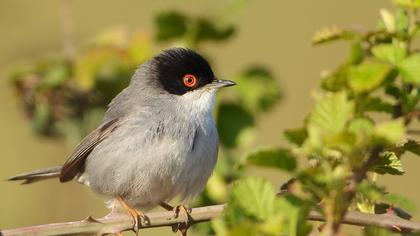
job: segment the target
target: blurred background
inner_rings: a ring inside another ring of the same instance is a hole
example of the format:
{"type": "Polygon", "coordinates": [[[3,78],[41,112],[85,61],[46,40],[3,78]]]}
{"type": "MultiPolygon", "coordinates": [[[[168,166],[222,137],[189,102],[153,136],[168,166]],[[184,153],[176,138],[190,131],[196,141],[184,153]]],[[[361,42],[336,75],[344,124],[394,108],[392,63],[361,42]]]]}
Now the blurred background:
{"type": "MultiPolygon", "coordinates": [[[[338,43],[325,47],[311,46],[311,39],[315,31],[325,26],[341,25],[364,29],[375,27],[380,8],[393,8],[387,0],[365,0],[346,1],[324,0],[313,1],[235,0],[198,1],[186,0],[160,1],[140,1],[130,0],[110,2],[91,0],[56,1],[50,0],[38,1],[4,0],[0,2],[0,124],[1,129],[0,136],[1,157],[0,162],[0,229],[81,219],[89,215],[97,218],[108,213],[101,198],[95,195],[87,188],[75,183],[60,184],[53,180],[25,186],[3,180],[8,177],[19,173],[63,163],[76,141],[88,130],[96,124],[102,111],[95,109],[83,114],[83,120],[73,121],[57,134],[51,131],[47,121],[33,119],[44,114],[42,108],[34,108],[29,104],[23,104],[22,95],[24,91],[30,70],[24,66],[49,58],[53,58],[36,65],[38,71],[55,63],[67,69],[67,60],[80,59],[83,68],[83,63],[104,52],[94,50],[135,41],[139,47],[126,50],[136,52],[123,67],[122,74],[133,70],[133,64],[140,63],[160,50],[176,45],[195,47],[210,59],[218,77],[242,80],[241,75],[250,75],[252,71],[237,73],[245,69],[257,66],[256,74],[275,79],[274,81],[262,80],[262,88],[269,90],[274,85],[280,89],[271,93],[277,102],[270,102],[270,107],[257,115],[251,112],[254,128],[252,140],[243,147],[226,139],[222,164],[227,152],[240,158],[242,152],[257,146],[281,145],[285,143],[282,133],[284,129],[298,127],[312,106],[312,93],[317,90],[321,71],[334,68],[341,63],[348,50],[348,45],[338,43]],[[184,35],[182,39],[166,40],[170,36],[162,34],[166,19],[178,19],[169,12],[178,12],[192,19],[207,19],[221,27],[205,44],[196,38],[192,40],[184,35]],[[82,52],[93,45],[93,49],[87,54],[82,52]],[[235,151],[229,151],[230,144],[236,147],[235,151]],[[19,71],[15,68],[26,68],[19,71]]],[[[420,207],[420,191],[418,185],[420,160],[408,157],[402,160],[407,173],[403,184],[390,177],[380,177],[379,182],[387,186],[390,191],[403,194],[420,207]]],[[[87,103],[100,108],[116,91],[109,91],[98,100],[91,99],[89,94],[82,92],[93,88],[89,81],[81,80],[76,85],[83,88],[80,96],[85,98],[87,103]]],[[[287,176],[274,171],[261,171],[254,169],[252,174],[264,176],[277,186],[286,180],[287,176]]],[[[169,228],[142,230],[143,235],[172,235],[169,228]]],[[[124,81],[117,85],[104,83],[109,87],[119,90],[124,81]]],[[[414,214],[414,219],[420,220],[420,214],[417,210],[414,214]]],[[[230,106],[219,108],[220,114],[230,106]]],[[[57,82],[52,75],[52,88],[57,82]]],[[[78,74],[77,68],[70,73],[78,74]]],[[[87,74],[82,71],[80,78],[87,74]]],[[[90,68],[95,66],[85,63],[90,68]]]]}

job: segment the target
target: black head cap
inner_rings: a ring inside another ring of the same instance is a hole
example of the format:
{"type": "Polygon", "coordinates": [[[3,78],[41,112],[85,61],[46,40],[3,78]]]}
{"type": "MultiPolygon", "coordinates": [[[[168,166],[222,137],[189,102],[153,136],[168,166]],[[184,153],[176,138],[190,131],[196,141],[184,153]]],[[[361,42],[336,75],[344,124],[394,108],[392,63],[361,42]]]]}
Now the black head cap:
{"type": "Polygon", "coordinates": [[[182,95],[189,91],[192,91],[212,82],[215,78],[212,70],[208,62],[200,55],[192,50],[183,48],[172,48],[161,53],[153,58],[151,62],[153,65],[161,86],[169,93],[178,95],[182,95]],[[196,80],[195,86],[186,86],[184,80],[185,75],[194,76],[196,80]]]}

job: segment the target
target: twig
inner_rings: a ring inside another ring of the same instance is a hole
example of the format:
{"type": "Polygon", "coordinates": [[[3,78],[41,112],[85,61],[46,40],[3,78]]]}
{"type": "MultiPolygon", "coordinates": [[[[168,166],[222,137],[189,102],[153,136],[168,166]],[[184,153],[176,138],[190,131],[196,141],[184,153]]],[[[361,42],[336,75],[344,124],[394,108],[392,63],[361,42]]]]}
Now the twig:
{"type": "Polygon", "coordinates": [[[74,20],[73,16],[71,0],[62,0],[59,2],[60,12],[60,20],[63,38],[63,47],[64,55],[65,55],[67,59],[72,59],[75,57],[76,53],[76,47],[74,43],[74,20]]]}
{"type": "MultiPolygon", "coordinates": [[[[369,157],[360,167],[353,170],[353,174],[350,180],[345,192],[343,205],[341,209],[344,209],[344,211],[338,212],[331,212],[329,220],[327,220],[326,226],[324,232],[326,232],[325,235],[336,235],[339,231],[339,229],[344,220],[345,215],[349,206],[356,195],[357,186],[366,178],[367,173],[380,159],[380,153],[382,152],[383,148],[379,146],[374,148],[371,152],[369,157]],[[335,218],[338,214],[339,218],[335,218]]],[[[336,211],[335,207],[332,211],[336,211]]]]}
{"type": "MultiPolygon", "coordinates": [[[[8,236],[13,235],[54,235],[85,234],[105,234],[114,233],[122,231],[130,230],[132,226],[132,221],[127,215],[118,214],[103,218],[96,220],[90,217],[86,218],[85,220],[25,227],[0,231],[0,235],[8,236]]],[[[384,214],[380,215],[376,214],[370,214],[352,211],[346,214],[342,223],[360,226],[375,226],[389,229],[401,233],[412,232],[420,232],[420,223],[405,220],[393,215],[384,214]]],[[[183,217],[175,218],[172,212],[168,211],[162,212],[153,212],[146,214],[147,219],[146,222],[142,222],[141,228],[172,226],[186,221],[183,217]]],[[[193,208],[191,212],[193,223],[207,221],[222,215],[227,205],[214,205],[205,207],[193,208]]],[[[315,221],[325,221],[325,218],[320,214],[312,210],[308,216],[308,220],[315,221]]]]}

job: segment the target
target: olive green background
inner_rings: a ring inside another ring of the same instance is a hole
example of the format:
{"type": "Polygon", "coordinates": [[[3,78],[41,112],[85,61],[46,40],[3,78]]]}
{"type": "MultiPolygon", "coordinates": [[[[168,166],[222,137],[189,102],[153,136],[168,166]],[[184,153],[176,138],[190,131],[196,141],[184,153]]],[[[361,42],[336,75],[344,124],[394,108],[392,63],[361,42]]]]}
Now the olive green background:
{"type": "MultiPolygon", "coordinates": [[[[276,77],[285,94],[285,98],[274,110],[258,121],[259,129],[258,145],[277,145],[286,144],[281,133],[285,129],[299,126],[312,105],[312,93],[317,90],[321,70],[333,68],[343,61],[347,51],[347,45],[343,43],[336,43],[329,46],[313,47],[310,42],[314,32],[323,26],[342,25],[365,29],[374,27],[379,17],[379,8],[392,8],[391,2],[384,0],[307,0],[303,1],[267,0],[251,0],[240,13],[233,16],[237,22],[238,32],[233,39],[221,44],[215,43],[207,44],[204,49],[212,58],[214,69],[220,77],[226,77],[253,63],[268,65],[274,72],[276,77]]],[[[13,0],[0,0],[0,7],[0,104],[0,228],[4,229],[13,227],[81,219],[91,214],[96,217],[104,215],[107,211],[100,197],[96,196],[87,188],[75,183],[60,184],[56,180],[25,186],[4,181],[9,176],[22,172],[62,163],[72,149],[62,141],[53,141],[37,137],[30,129],[18,106],[11,90],[4,78],[4,70],[17,63],[26,62],[50,54],[56,54],[62,50],[62,36],[60,28],[58,0],[33,1],[13,0]]],[[[75,38],[77,46],[83,46],[93,37],[100,32],[115,26],[126,26],[130,29],[141,29],[153,35],[153,15],[160,10],[169,9],[178,9],[197,15],[210,16],[215,15],[226,4],[223,0],[204,1],[182,0],[164,1],[147,1],[125,0],[119,1],[73,0],[73,9],[75,24],[75,38]]],[[[403,160],[407,174],[403,177],[380,177],[380,182],[388,187],[393,192],[404,195],[420,206],[419,174],[420,159],[407,155],[403,160]]],[[[255,170],[254,174],[263,175],[278,185],[287,177],[274,171],[265,171],[255,170]]],[[[169,228],[142,231],[143,235],[171,234],[169,228]]],[[[420,219],[420,210],[414,213],[415,218],[420,219]]]]}

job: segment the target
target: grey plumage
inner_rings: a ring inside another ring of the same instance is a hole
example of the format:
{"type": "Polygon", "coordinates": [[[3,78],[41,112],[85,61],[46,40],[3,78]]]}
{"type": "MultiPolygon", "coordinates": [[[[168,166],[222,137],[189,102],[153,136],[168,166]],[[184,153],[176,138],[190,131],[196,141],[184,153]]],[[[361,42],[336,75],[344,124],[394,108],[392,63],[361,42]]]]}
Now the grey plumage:
{"type": "Polygon", "coordinates": [[[129,86],[120,93],[110,104],[101,124],[84,139],[79,144],[62,167],[56,167],[19,175],[10,179],[31,182],[47,178],[59,177],[62,182],[74,179],[88,186],[94,191],[110,199],[121,197],[132,206],[144,209],[150,208],[179,196],[184,200],[188,200],[202,191],[216,163],[217,157],[218,136],[212,113],[217,88],[234,85],[234,82],[217,80],[206,61],[193,51],[185,49],[171,49],[157,56],[139,67],[133,76],[129,86]],[[191,87],[182,85],[182,79],[187,73],[198,77],[197,85],[191,87]]]}

